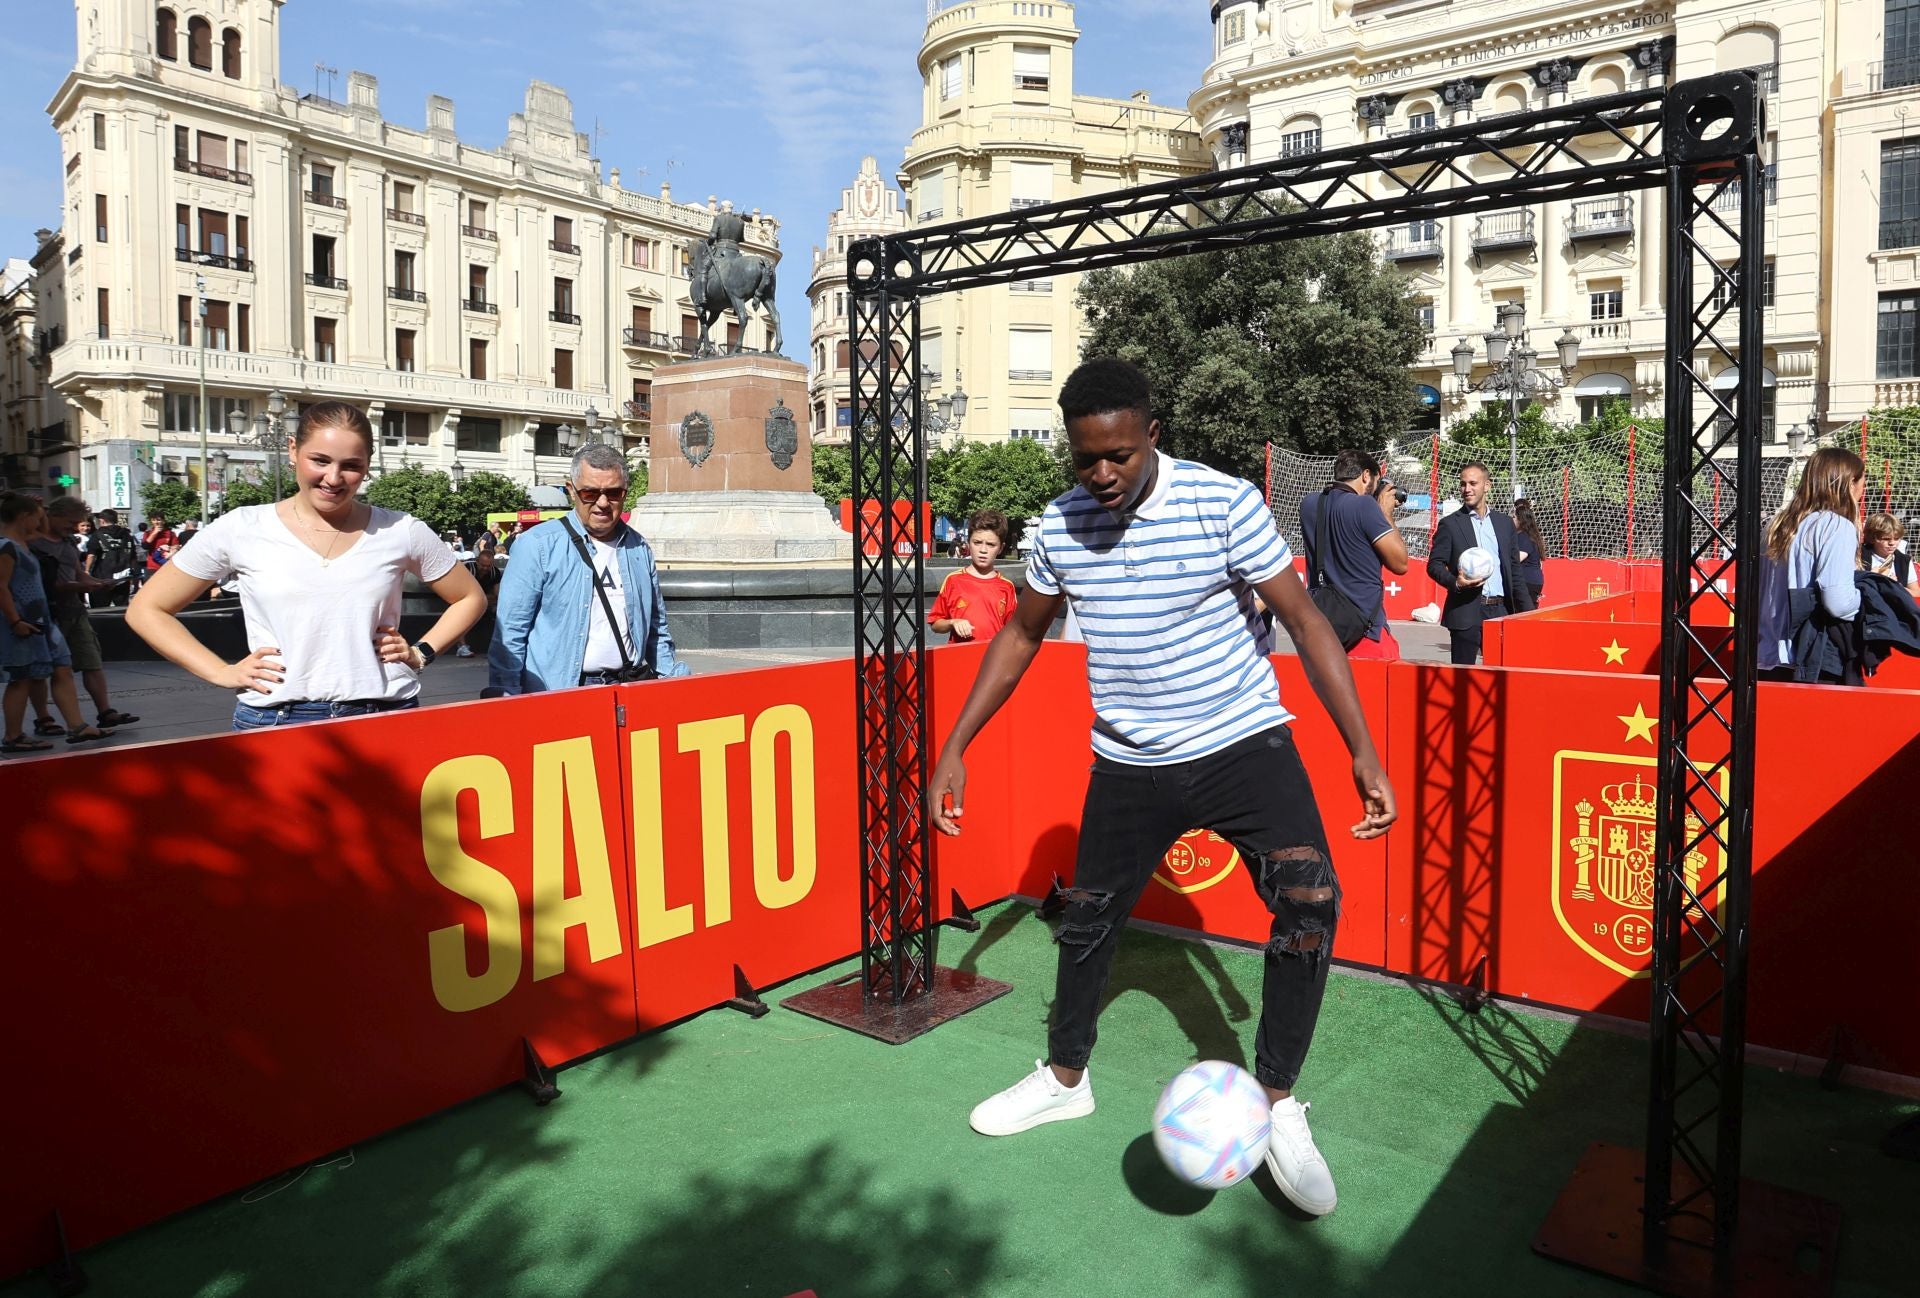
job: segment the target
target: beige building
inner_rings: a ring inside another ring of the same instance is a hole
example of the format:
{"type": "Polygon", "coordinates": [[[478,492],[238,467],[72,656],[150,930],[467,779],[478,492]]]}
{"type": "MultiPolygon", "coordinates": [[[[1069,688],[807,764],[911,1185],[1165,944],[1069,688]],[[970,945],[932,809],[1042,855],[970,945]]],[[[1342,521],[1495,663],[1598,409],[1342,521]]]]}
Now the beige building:
{"type": "Polygon", "coordinates": [[[908,222],[899,193],[884,182],[874,157],[864,158],[853,184],[842,191],[841,207],[829,215],[825,245],[814,247],[812,277],[809,284],[811,359],[809,382],[812,433],[815,441],[842,445],[850,440],[852,399],[849,357],[851,317],[847,289],[847,248],[852,241],[905,231],[908,222]]]}
{"type": "MultiPolygon", "coordinates": [[[[197,486],[199,425],[225,444],[230,411],[255,416],[276,389],[294,405],[338,397],[366,406],[381,434],[380,467],[411,462],[501,471],[527,482],[559,480],[561,428],[596,418],[632,450],[645,446],[650,430],[649,377],[655,365],[688,353],[695,332],[680,246],[709,232],[713,208],[622,189],[616,169],[606,181],[562,89],[535,81],[497,150],[460,140],[450,99],[429,97],[423,131],[385,120],[373,76],[351,73],[345,103],[298,93],[279,79],[280,0],[87,0],[76,4],[79,59],[49,106],[64,162],[63,302],[67,326],[50,350],[48,380],[70,406],[67,458],[91,496],[108,459],[130,453],[143,470],[180,472],[197,486]],[[203,362],[208,409],[196,401],[203,362]]],[[[778,224],[756,211],[749,220],[749,250],[778,258],[778,224]]],[[[260,463],[259,449],[228,446],[236,464],[260,463]]],[[[38,286],[44,337],[49,291],[38,286]]]]}
{"type": "MultiPolygon", "coordinates": [[[[1211,6],[1214,57],[1189,105],[1219,165],[1391,138],[1406,132],[1477,121],[1728,69],[1759,68],[1767,91],[1765,357],[1769,426],[1776,440],[1822,408],[1823,342],[1822,253],[1833,217],[1824,198],[1828,160],[1818,128],[1829,71],[1828,5],[1693,1],[1599,6],[1578,0],[1462,0],[1439,6],[1420,0],[1338,0],[1286,5],[1232,0],[1211,6]]],[[[1657,189],[1620,197],[1537,204],[1505,212],[1414,223],[1382,234],[1384,254],[1409,274],[1429,316],[1430,341],[1417,366],[1434,425],[1466,416],[1481,399],[1453,380],[1450,351],[1463,337],[1477,350],[1476,379],[1486,374],[1483,337],[1508,301],[1525,305],[1531,342],[1545,361],[1568,328],[1581,340],[1579,365],[1548,416],[1564,422],[1582,418],[1612,396],[1626,396],[1638,410],[1658,414],[1665,396],[1664,197],[1657,189]]],[[[1837,9],[1877,29],[1881,0],[1849,0],[1837,9]]],[[[1732,384],[1735,372],[1701,356],[1718,384],[1732,384]]],[[[1583,140],[1589,157],[1605,158],[1608,144],[1583,140]]]]}
{"type": "MultiPolygon", "coordinates": [[[[1079,35],[1073,5],[1062,0],[963,0],[931,14],[917,61],[924,83],[923,124],[912,136],[898,180],[909,197],[910,217],[917,226],[1000,212],[1203,172],[1213,165],[1184,110],[1152,104],[1143,95],[1116,100],[1075,94],[1073,54],[1079,35]]],[[[934,397],[963,389],[970,401],[957,433],[970,440],[1050,439],[1057,423],[1057,386],[1078,361],[1082,319],[1074,301],[1077,275],[937,296],[923,306],[921,362],[926,389],[934,397]]]]}

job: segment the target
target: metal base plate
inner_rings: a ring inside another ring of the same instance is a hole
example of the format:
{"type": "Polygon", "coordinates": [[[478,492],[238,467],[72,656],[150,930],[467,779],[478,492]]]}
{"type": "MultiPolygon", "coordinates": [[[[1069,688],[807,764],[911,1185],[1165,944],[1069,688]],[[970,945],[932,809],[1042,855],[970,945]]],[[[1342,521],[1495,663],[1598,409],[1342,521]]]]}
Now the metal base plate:
{"type": "MultiPolygon", "coordinates": [[[[1651,1255],[1646,1251],[1642,1212],[1644,1152],[1596,1141],[1590,1146],[1532,1244],[1535,1253],[1678,1298],[1821,1298],[1831,1294],[1836,1276],[1841,1218],[1837,1204],[1757,1181],[1741,1180],[1739,1229],[1730,1252],[1716,1269],[1711,1219],[1689,1213],[1674,1219],[1665,1246],[1651,1255]]],[[[1678,1163],[1673,1172],[1675,1193],[1683,1195],[1699,1183],[1678,1163]]]]}
{"type": "Polygon", "coordinates": [[[901,1044],[1012,991],[1008,983],[937,965],[933,971],[929,992],[897,1006],[884,999],[865,1000],[858,974],[785,998],[784,1007],[891,1044],[901,1044]]]}

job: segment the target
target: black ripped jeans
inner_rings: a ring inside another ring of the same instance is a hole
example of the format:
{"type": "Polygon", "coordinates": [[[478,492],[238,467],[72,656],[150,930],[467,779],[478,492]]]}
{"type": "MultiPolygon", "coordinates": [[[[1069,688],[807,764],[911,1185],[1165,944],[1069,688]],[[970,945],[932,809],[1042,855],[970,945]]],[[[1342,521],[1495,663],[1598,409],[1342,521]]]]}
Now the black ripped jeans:
{"type": "Polygon", "coordinates": [[[1298,1077],[1317,1024],[1337,922],[1340,891],[1310,784],[1288,729],[1282,725],[1191,762],[1147,767],[1096,759],[1084,806],[1075,875],[1057,939],[1061,947],[1049,1041],[1049,1062],[1072,1070],[1086,1067],[1095,1041],[1099,1004],[1108,982],[1119,933],[1162,859],[1181,834],[1193,828],[1210,828],[1235,846],[1273,920],[1266,952],[1262,1011],[1255,1042],[1256,1077],[1266,1085],[1289,1090],[1298,1077]]]}

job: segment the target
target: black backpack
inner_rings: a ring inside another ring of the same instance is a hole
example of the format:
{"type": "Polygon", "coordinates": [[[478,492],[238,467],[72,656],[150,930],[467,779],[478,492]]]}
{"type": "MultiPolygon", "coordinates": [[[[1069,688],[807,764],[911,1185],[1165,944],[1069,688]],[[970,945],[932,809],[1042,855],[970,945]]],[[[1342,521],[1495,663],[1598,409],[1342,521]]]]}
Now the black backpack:
{"type": "Polygon", "coordinates": [[[116,583],[129,579],[136,560],[136,548],[131,533],[119,527],[107,527],[94,532],[91,545],[96,558],[92,575],[98,579],[116,583]],[[130,576],[124,579],[119,576],[124,572],[130,576]]]}
{"type": "Polygon", "coordinates": [[[1325,617],[1340,640],[1343,650],[1350,651],[1364,638],[1378,610],[1364,610],[1326,578],[1324,562],[1324,541],[1330,526],[1330,492],[1350,490],[1336,482],[1321,491],[1318,498],[1319,507],[1314,529],[1321,534],[1317,539],[1308,529],[1305,501],[1301,513],[1302,535],[1307,548],[1309,598],[1325,617]]]}

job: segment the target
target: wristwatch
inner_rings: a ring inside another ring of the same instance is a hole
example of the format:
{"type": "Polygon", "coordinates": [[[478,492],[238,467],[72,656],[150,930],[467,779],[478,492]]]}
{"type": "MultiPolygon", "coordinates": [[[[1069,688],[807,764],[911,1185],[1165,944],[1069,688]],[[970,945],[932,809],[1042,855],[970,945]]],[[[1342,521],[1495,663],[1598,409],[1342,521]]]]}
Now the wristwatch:
{"type": "Polygon", "coordinates": [[[411,647],[422,656],[422,669],[430,665],[437,658],[437,651],[424,639],[414,643],[411,647]]]}

